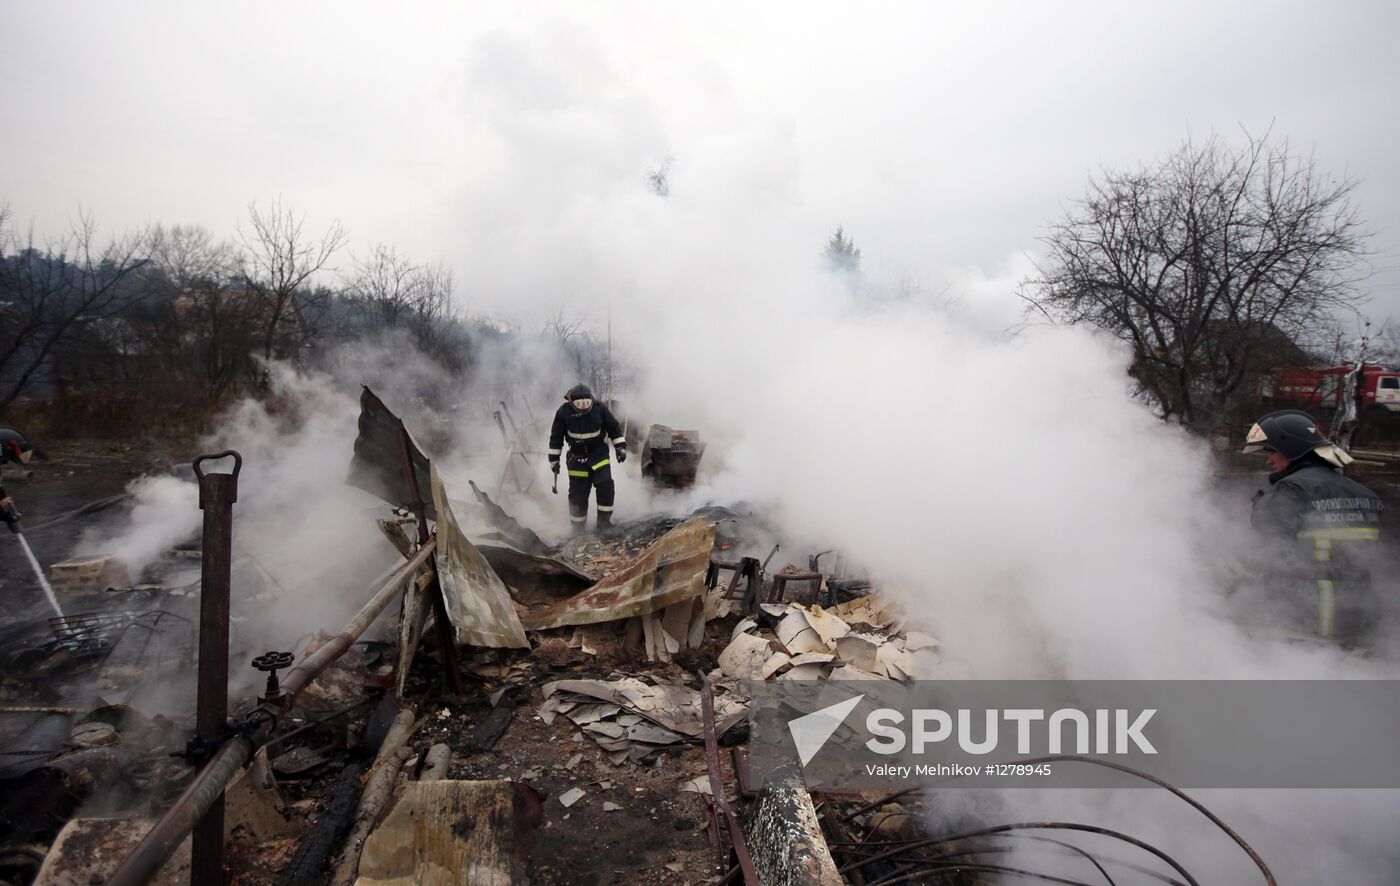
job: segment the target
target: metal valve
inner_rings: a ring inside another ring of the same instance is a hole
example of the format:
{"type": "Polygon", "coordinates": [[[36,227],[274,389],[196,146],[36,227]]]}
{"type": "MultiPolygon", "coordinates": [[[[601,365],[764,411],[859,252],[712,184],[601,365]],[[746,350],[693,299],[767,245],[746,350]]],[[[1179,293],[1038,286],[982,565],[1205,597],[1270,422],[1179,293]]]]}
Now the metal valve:
{"type": "Polygon", "coordinates": [[[269,672],[265,689],[264,700],[272,700],[280,694],[280,687],[277,677],[277,671],[285,668],[293,662],[294,656],[292,652],[269,651],[253,659],[251,663],[253,668],[260,671],[269,672]]]}

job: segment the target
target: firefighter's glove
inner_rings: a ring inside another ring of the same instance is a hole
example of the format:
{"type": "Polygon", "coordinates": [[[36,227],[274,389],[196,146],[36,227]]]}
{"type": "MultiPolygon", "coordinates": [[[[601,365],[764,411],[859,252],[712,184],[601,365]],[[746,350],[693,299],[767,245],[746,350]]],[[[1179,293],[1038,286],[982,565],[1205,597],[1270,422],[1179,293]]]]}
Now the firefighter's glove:
{"type": "Polygon", "coordinates": [[[550,462],[550,467],[553,474],[559,474],[560,470],[560,462],[557,460],[550,462]]]}
{"type": "Polygon", "coordinates": [[[627,451],[621,447],[615,447],[616,460],[619,465],[626,461],[627,451]]]}

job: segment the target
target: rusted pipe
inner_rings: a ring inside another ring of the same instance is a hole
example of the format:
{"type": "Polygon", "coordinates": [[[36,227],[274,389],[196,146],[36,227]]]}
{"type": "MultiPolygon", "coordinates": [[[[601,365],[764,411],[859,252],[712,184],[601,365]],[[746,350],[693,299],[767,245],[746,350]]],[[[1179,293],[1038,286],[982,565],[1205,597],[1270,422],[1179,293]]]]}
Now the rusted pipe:
{"type": "MultiPolygon", "coordinates": [[[[257,708],[263,718],[250,734],[236,736],[224,743],[181,795],[125,859],[106,886],[139,886],[148,882],[163,866],[200,818],[222,795],[224,788],[250,757],[255,747],[269,738],[284,709],[277,704],[267,703],[257,708]]],[[[357,639],[431,555],[437,543],[430,539],[413,557],[396,571],[338,634],[301,662],[282,682],[282,697],[288,699],[306,686],[357,639]]]]}
{"type": "Polygon", "coordinates": [[[701,707],[710,794],[718,812],[725,819],[729,832],[732,852],[742,872],[745,886],[759,886],[759,879],[753,864],[745,836],[736,816],[727,802],[721,776],[715,719],[713,689],[709,677],[702,673],[701,707]]]}
{"type": "MultiPolygon", "coordinates": [[[[199,485],[199,507],[203,511],[202,564],[199,624],[199,648],[197,665],[196,738],[208,748],[224,740],[227,730],[228,692],[228,664],[233,506],[237,499],[238,478],[242,464],[241,454],[229,449],[220,453],[200,456],[193,461],[193,469],[199,485]],[[234,458],[233,472],[205,474],[200,468],[204,462],[221,460],[228,457],[234,458]]],[[[213,800],[195,826],[192,839],[190,881],[192,886],[223,882],[224,805],[221,791],[213,800]]]]}
{"type": "MultiPolygon", "coordinates": [[[[147,883],[160,869],[194,827],[216,803],[222,802],[224,788],[251,756],[254,742],[245,736],[237,736],[224,744],[215,754],[165,814],[126,858],[108,881],[108,886],[140,886],[147,883]]],[[[213,883],[223,882],[221,874],[213,883]]]]}
{"type": "Polygon", "coordinates": [[[415,555],[395,572],[340,632],[304,658],[280,680],[283,697],[293,696],[302,690],[326,667],[341,656],[398,593],[404,584],[425,562],[435,550],[436,541],[430,539],[415,555]]]}

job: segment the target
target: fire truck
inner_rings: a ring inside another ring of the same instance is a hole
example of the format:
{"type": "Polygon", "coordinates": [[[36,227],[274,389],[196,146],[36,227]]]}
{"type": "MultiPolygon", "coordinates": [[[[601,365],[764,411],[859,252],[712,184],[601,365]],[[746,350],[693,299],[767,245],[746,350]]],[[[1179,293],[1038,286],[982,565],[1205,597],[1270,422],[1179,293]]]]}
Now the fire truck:
{"type": "MultiPolygon", "coordinates": [[[[1295,408],[1317,414],[1335,411],[1341,404],[1346,377],[1355,367],[1350,362],[1336,366],[1321,368],[1281,368],[1272,370],[1263,380],[1263,395],[1266,401],[1278,408],[1295,408]]],[[[1358,416],[1400,413],[1400,368],[1371,363],[1362,363],[1356,391],[1358,416]]]]}

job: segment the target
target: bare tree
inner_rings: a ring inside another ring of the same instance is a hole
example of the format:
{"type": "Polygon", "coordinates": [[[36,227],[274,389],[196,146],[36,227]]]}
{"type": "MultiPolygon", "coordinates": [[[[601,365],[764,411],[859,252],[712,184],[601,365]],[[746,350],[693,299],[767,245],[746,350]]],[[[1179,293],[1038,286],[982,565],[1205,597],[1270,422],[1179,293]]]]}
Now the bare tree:
{"type": "Polygon", "coordinates": [[[223,288],[237,273],[237,258],[234,246],[226,241],[218,241],[206,227],[186,225],[157,226],[151,230],[151,264],[178,293],[187,290],[206,290],[223,288]]]}
{"type": "Polygon", "coordinates": [[[6,406],[20,396],[63,344],[115,318],[124,309],[146,297],[143,289],[126,285],[134,273],[148,262],[149,231],[134,231],[99,245],[97,224],[90,214],[81,212],[67,234],[38,248],[32,230],[23,240],[10,229],[8,208],[0,210],[0,407],[6,406]]]}
{"type": "Polygon", "coordinates": [[[1354,272],[1367,238],[1351,201],[1357,180],[1322,175],[1312,159],[1295,155],[1286,140],[1273,140],[1267,133],[1234,150],[1215,136],[1201,145],[1187,141],[1159,163],[1131,173],[1107,171],[1091,181],[1087,193],[1043,239],[1050,255],[1021,289],[1034,308],[1056,321],[1097,325],[1130,345],[1133,355],[1131,373],[1162,414],[1203,432],[1214,429],[1241,383],[1259,372],[1281,342],[1306,343],[1337,311],[1358,303],[1354,272]]]}
{"type": "Polygon", "coordinates": [[[575,339],[586,338],[588,334],[586,321],[581,317],[571,313],[566,304],[561,304],[545,317],[540,327],[540,336],[556,341],[561,348],[566,347],[575,339]]]}
{"type": "Polygon", "coordinates": [[[360,317],[363,330],[404,330],[409,334],[415,346],[450,370],[457,371],[465,367],[468,345],[463,335],[453,295],[453,274],[445,265],[420,265],[410,261],[393,247],[380,244],[373,248],[368,255],[355,261],[352,274],[344,280],[344,294],[360,317]]]}
{"type": "Polygon", "coordinates": [[[246,288],[256,299],[259,323],[262,329],[262,355],[265,359],[295,354],[315,337],[321,320],[329,309],[331,290],[310,285],[313,276],[329,268],[330,259],[347,242],[347,233],[338,221],[333,222],[317,240],[303,233],[304,218],[278,199],[263,211],[255,202],[249,205],[249,230],[239,228],[238,237],[243,249],[242,274],[246,288]]]}

